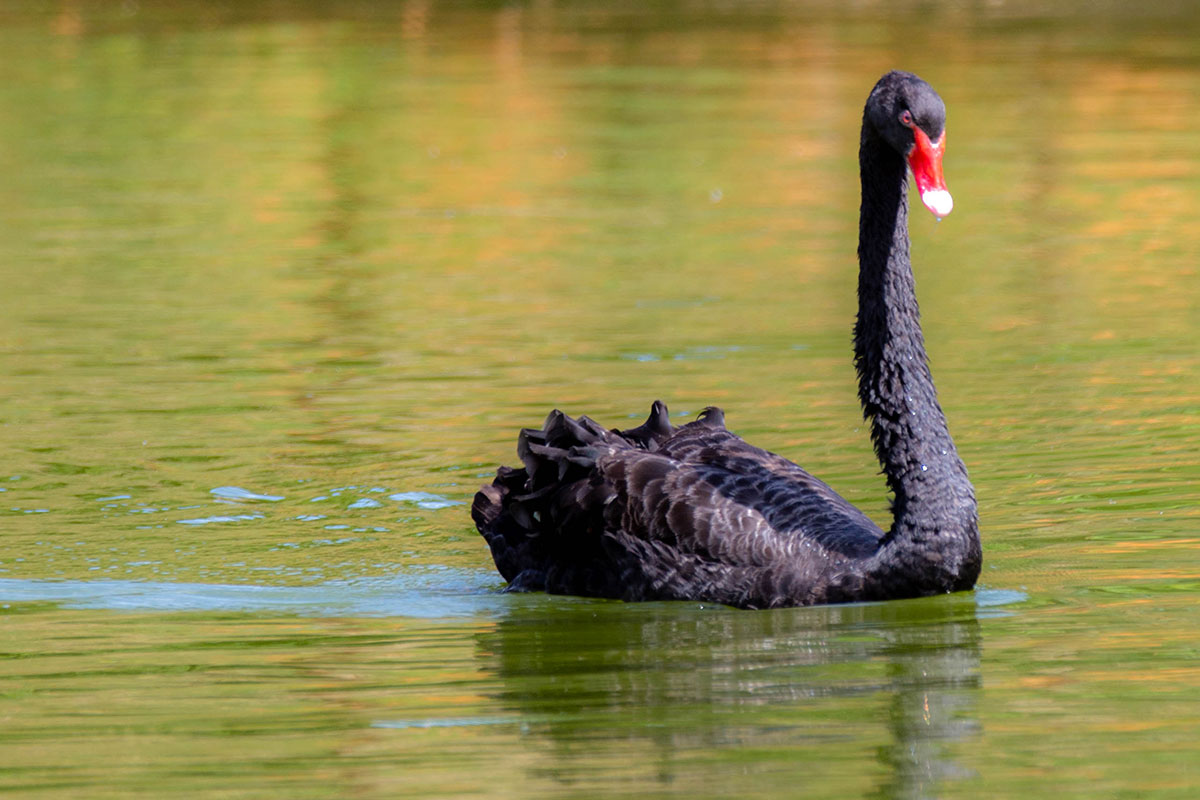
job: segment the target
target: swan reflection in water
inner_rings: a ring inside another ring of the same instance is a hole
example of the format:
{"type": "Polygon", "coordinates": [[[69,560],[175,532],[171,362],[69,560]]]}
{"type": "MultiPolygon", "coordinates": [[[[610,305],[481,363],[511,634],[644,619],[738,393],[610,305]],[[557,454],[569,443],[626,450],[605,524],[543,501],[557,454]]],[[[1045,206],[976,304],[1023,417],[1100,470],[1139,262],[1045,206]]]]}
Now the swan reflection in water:
{"type": "Polygon", "coordinates": [[[523,740],[544,757],[534,759],[536,777],[587,792],[625,776],[640,791],[693,786],[701,795],[792,796],[797,791],[858,790],[872,796],[913,798],[936,797],[940,783],[972,774],[953,760],[958,745],[979,736],[974,710],[978,691],[981,644],[975,596],[953,595],[906,602],[783,610],[748,614],[727,609],[673,604],[630,605],[562,600],[554,606],[518,604],[477,642],[481,667],[498,681],[496,698],[520,721],[523,740]],[[756,776],[743,786],[746,768],[756,776]]]}

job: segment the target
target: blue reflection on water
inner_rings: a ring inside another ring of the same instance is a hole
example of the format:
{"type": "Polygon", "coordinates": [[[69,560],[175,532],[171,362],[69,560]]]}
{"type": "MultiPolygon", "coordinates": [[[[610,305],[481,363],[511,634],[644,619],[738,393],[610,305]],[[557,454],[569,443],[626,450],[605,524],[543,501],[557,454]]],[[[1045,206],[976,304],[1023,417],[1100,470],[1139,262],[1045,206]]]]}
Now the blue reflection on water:
{"type": "Polygon", "coordinates": [[[434,510],[464,504],[463,501],[449,499],[440,495],[422,491],[412,491],[388,495],[388,499],[398,502],[412,504],[424,509],[434,510]]]}
{"type": "Polygon", "coordinates": [[[237,486],[224,486],[211,489],[209,493],[222,500],[243,502],[258,501],[276,502],[287,499],[283,496],[258,493],[237,486]]]}
{"type": "Polygon", "coordinates": [[[309,616],[442,618],[495,613],[505,606],[505,595],[496,592],[498,578],[489,570],[428,569],[392,577],[328,582],[305,586],[276,586],[135,581],[97,581],[0,579],[0,602],[52,602],[68,608],[143,611],[203,611],[276,612],[309,616]]]}
{"type": "MultiPolygon", "coordinates": [[[[0,603],[51,602],[67,608],[173,612],[212,611],[285,613],[305,616],[445,618],[496,614],[510,608],[517,596],[499,592],[499,578],[492,571],[433,567],[388,577],[331,581],[305,586],[278,586],[113,580],[104,581],[0,579],[0,603]]],[[[1009,616],[1028,596],[1016,590],[980,589],[974,594],[979,618],[1009,616]]]]}
{"type": "Polygon", "coordinates": [[[409,719],[376,721],[371,723],[372,728],[406,729],[415,728],[419,729],[517,724],[521,722],[520,717],[474,717],[409,719]]]}

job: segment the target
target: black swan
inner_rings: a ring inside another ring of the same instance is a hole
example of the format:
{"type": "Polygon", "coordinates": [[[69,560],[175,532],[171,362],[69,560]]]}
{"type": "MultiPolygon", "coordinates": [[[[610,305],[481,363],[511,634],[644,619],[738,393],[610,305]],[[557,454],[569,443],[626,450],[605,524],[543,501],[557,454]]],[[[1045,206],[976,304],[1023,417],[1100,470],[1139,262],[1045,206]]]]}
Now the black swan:
{"type": "Polygon", "coordinates": [[[940,219],[953,207],[942,176],[945,110],[939,94],[914,74],[892,71],[880,78],[865,104],[860,143],[859,309],[853,338],[860,400],[892,496],[893,525],[886,532],[825,484],[786,459],[747,444],[725,428],[721,410],[709,407],[696,421],[674,429],[664,404],[656,401],[645,424],[627,431],[607,430],[586,417],[574,420],[555,409],[540,429],[523,429],[517,441],[523,468],[500,467],[495,480],[476,494],[471,513],[510,589],[638,600],[693,600],[751,609],[906,598],[972,589],[979,574],[982,556],[974,491],[950,435],[928,367],[909,257],[906,168],[911,168],[922,202],[940,219]]]}

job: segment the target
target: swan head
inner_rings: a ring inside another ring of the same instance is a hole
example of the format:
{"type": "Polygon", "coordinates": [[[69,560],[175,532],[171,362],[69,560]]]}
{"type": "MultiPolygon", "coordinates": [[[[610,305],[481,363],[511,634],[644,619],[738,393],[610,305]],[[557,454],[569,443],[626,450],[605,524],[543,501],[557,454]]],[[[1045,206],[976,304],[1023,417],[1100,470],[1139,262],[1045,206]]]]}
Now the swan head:
{"type": "Polygon", "coordinates": [[[922,202],[930,212],[940,219],[948,215],[953,207],[953,201],[944,181],[942,162],[946,140],[944,102],[929,84],[911,73],[893,71],[884,75],[873,89],[866,106],[866,116],[876,133],[905,158],[922,202]]]}

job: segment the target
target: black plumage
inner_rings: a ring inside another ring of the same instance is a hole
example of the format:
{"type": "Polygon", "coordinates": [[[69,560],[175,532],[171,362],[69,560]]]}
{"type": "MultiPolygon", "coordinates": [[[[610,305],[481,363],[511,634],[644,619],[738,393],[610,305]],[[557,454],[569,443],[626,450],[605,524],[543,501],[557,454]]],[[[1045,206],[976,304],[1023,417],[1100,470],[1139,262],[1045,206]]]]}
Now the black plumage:
{"type": "Polygon", "coordinates": [[[756,608],[903,598],[970,589],[978,576],[982,559],[974,492],[949,433],[927,363],[909,257],[906,161],[922,133],[940,146],[944,131],[944,105],[932,88],[912,74],[891,71],[877,82],[865,106],[860,147],[861,184],[859,309],[854,340],[860,399],[892,497],[893,523],[886,532],[822,482],[786,459],[754,447],[725,429],[722,411],[710,407],[694,422],[674,429],[665,405],[657,401],[644,425],[625,431],[607,430],[586,417],[573,419],[555,410],[540,429],[523,429],[517,442],[522,468],[501,467],[494,482],[477,493],[471,513],[510,589],[643,600],[683,598],[756,608]]]}

